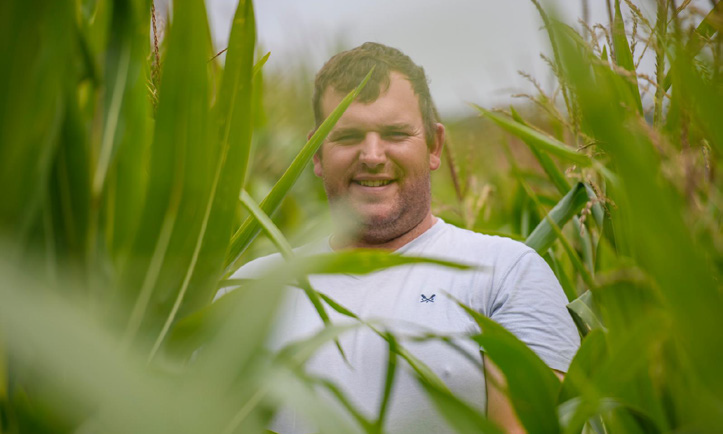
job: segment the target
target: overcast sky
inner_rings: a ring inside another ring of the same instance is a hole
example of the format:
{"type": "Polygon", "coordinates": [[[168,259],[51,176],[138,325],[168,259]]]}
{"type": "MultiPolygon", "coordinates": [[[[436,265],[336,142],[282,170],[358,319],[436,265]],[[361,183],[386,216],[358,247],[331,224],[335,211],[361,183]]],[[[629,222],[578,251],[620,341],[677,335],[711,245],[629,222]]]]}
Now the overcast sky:
{"type": "MultiPolygon", "coordinates": [[[[350,48],[366,41],[376,41],[399,48],[426,69],[433,96],[442,113],[466,113],[466,101],[491,106],[508,101],[511,94],[533,91],[530,85],[517,74],[518,69],[530,73],[548,90],[552,87],[551,73],[538,54],[549,51],[541,21],[531,0],[376,0],[354,1],[328,0],[257,0],[255,4],[259,44],[264,51],[272,51],[266,68],[284,71],[304,58],[316,71],[336,48],[350,48]]],[[[237,0],[206,0],[216,47],[225,48],[237,0]]],[[[575,24],[582,15],[582,0],[558,0],[556,4],[568,23],[575,24]]],[[[591,22],[609,24],[605,0],[588,0],[591,22]]],[[[638,5],[654,20],[655,0],[638,0],[638,5]]],[[[709,1],[693,1],[706,7],[709,1]]]]}

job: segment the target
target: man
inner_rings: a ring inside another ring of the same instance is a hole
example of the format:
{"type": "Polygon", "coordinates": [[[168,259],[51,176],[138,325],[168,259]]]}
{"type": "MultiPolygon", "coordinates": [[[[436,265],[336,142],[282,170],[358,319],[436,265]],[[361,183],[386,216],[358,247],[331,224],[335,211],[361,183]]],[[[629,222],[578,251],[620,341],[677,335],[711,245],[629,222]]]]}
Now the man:
{"type": "MultiPolygon", "coordinates": [[[[316,76],[313,103],[317,127],[374,66],[376,71],[358,99],[347,109],[314,157],[314,173],[323,180],[335,224],[334,233],[328,238],[301,248],[300,253],[319,253],[351,248],[378,248],[413,256],[433,257],[481,266],[475,270],[463,271],[425,264],[397,267],[368,275],[310,276],[312,286],[360,316],[396,334],[404,347],[430,367],[458,397],[488,413],[488,417],[509,431],[522,430],[499,384],[502,379],[497,368],[485,360],[485,372],[498,380],[486,382],[475,358],[481,360],[478,346],[462,336],[477,332],[475,324],[446,293],[499,322],[528,344],[554,371],[565,372],[580,340],[565,307],[565,297],[548,265],[532,250],[518,242],[459,229],[432,215],[430,173],[439,167],[446,129],[439,121],[423,69],[398,50],[378,44],[368,43],[332,57],[316,76]],[[430,333],[452,336],[462,352],[440,341],[413,339],[430,333]],[[352,221],[353,231],[344,230],[352,221]]],[[[387,358],[387,342],[367,328],[361,327],[342,336],[341,343],[350,362],[346,364],[333,344],[322,348],[306,366],[310,373],[333,380],[366,417],[375,418],[382,400],[387,358]]],[[[390,432],[446,432],[450,430],[408,368],[400,370],[394,384],[385,427],[390,432]]],[[[302,291],[294,291],[286,301],[274,345],[279,346],[317,333],[323,325],[302,291]]],[[[280,433],[309,431],[302,416],[292,410],[283,412],[271,428],[280,433]]],[[[252,277],[279,259],[273,256],[251,262],[240,270],[236,277],[252,277]]],[[[346,322],[348,318],[331,315],[334,323],[346,322]]]]}

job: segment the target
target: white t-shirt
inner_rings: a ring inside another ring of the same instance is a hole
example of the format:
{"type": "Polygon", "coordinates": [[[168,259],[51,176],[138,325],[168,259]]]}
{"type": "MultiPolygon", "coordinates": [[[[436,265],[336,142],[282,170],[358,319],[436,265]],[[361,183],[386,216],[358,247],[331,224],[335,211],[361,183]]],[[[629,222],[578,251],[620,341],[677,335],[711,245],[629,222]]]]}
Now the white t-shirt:
{"type": "MultiPolygon", "coordinates": [[[[400,339],[400,343],[435,372],[457,396],[483,412],[486,405],[485,385],[478,344],[461,336],[480,332],[474,321],[446,293],[501,324],[524,342],[552,368],[565,372],[579,345],[579,336],[565,306],[567,301],[559,284],[546,262],[532,249],[521,243],[507,238],[485,235],[458,228],[439,219],[434,226],[396,252],[404,255],[436,258],[478,266],[483,270],[461,270],[426,264],[399,266],[366,275],[315,275],[308,277],[312,286],[364,319],[380,322],[400,339]],[[455,341],[471,358],[437,340],[419,341],[412,338],[429,334],[459,336],[455,341]]],[[[333,380],[366,416],[375,419],[382,399],[388,355],[388,343],[368,328],[360,327],[341,335],[340,341],[350,363],[346,365],[333,342],[322,347],[306,365],[307,372],[333,380]]],[[[430,401],[407,364],[400,359],[385,424],[388,432],[443,433],[452,431],[430,401]]],[[[324,325],[301,289],[290,288],[281,310],[278,323],[269,346],[274,350],[317,333],[324,325]]],[[[302,433],[315,431],[300,414],[287,408],[278,415],[270,429],[282,433],[302,433]]],[[[279,255],[270,255],[248,263],[235,274],[234,278],[255,278],[281,261],[279,255]]],[[[332,251],[328,238],[296,249],[298,254],[328,253],[332,251]]],[[[326,307],[334,325],[355,322],[326,307]]]]}

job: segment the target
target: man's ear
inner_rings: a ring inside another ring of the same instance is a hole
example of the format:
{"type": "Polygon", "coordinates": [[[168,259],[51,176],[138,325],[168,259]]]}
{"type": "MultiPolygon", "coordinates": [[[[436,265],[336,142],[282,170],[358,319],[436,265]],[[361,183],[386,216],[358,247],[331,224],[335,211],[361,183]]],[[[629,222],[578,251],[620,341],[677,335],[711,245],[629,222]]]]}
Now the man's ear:
{"type": "MultiPolygon", "coordinates": [[[[321,156],[321,146],[317,151],[313,156],[314,173],[318,177],[322,177],[321,156]]],[[[312,129],[307,135],[307,140],[310,140],[313,135],[316,131],[316,129],[312,129]]],[[[323,142],[322,145],[323,147],[323,142]]]]}
{"type": "Polygon", "coordinates": [[[444,144],[445,140],[445,127],[441,123],[437,123],[435,127],[435,132],[434,141],[430,149],[430,153],[429,164],[430,170],[434,170],[438,169],[441,164],[441,157],[444,144]]]}
{"type": "Polygon", "coordinates": [[[322,177],[323,172],[322,169],[320,152],[321,154],[321,150],[320,148],[313,156],[313,158],[314,172],[317,177],[322,177]]]}

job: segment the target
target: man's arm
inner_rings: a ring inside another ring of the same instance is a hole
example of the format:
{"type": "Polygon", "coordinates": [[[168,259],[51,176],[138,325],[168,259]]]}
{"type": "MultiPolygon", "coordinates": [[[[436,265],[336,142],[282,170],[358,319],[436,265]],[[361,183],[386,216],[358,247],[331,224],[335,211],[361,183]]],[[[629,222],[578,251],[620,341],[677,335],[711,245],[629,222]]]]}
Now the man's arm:
{"type": "MultiPolygon", "coordinates": [[[[485,379],[487,395],[487,413],[488,419],[492,421],[506,432],[515,434],[526,432],[516,415],[511,403],[507,395],[506,381],[500,369],[484,354],[484,359],[485,379]]],[[[561,381],[564,377],[564,373],[556,370],[552,370],[561,381]]]]}

